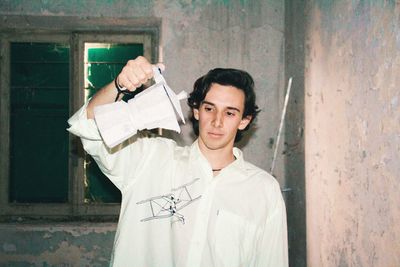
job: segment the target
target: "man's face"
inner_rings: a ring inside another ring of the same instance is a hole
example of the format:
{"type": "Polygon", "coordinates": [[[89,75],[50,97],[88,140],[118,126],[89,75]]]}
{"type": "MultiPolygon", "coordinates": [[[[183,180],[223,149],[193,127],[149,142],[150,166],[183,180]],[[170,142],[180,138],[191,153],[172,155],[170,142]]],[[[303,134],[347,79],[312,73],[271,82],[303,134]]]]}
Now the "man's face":
{"type": "Polygon", "coordinates": [[[199,121],[199,145],[201,149],[211,150],[232,149],[237,130],[243,130],[249,123],[251,119],[251,116],[243,117],[245,95],[243,91],[231,86],[225,86],[214,83],[211,86],[205,98],[200,105],[199,109],[193,109],[195,119],[199,121]]]}

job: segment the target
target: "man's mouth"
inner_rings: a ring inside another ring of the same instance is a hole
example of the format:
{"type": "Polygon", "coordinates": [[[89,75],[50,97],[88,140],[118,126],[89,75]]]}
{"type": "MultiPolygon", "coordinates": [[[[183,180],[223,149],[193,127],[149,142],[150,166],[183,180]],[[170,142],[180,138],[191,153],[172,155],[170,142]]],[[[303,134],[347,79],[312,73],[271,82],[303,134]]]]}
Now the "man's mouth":
{"type": "Polygon", "coordinates": [[[208,132],[209,136],[213,137],[214,138],[219,138],[223,136],[223,134],[222,133],[208,132]]]}

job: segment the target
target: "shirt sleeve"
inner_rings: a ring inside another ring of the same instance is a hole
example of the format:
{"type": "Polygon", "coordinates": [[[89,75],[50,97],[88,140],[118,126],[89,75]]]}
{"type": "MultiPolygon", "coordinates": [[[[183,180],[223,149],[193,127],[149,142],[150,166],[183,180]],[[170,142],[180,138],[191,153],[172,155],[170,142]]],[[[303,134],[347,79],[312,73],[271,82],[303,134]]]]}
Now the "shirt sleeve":
{"type": "Polygon", "coordinates": [[[274,183],[273,195],[275,199],[271,208],[271,212],[267,218],[264,229],[262,240],[257,250],[258,257],[256,266],[281,267],[288,267],[288,255],[287,232],[286,210],[284,201],[280,189],[278,182],[274,183]]]}
{"type": "Polygon", "coordinates": [[[70,126],[67,130],[71,133],[79,137],[90,140],[95,140],[100,141],[101,137],[95,122],[93,119],[87,119],[87,111],[86,111],[89,101],[83,105],[68,121],[68,123],[70,126]]]}
{"type": "Polygon", "coordinates": [[[86,112],[87,103],[77,111],[68,121],[70,126],[67,130],[73,134],[81,138],[82,144],[85,151],[93,157],[100,169],[113,183],[122,192],[130,184],[134,183],[139,178],[138,169],[144,166],[143,161],[152,161],[157,149],[157,138],[140,138],[131,144],[126,144],[110,149],[104,144],[95,122],[93,119],[88,119],[86,112]]]}

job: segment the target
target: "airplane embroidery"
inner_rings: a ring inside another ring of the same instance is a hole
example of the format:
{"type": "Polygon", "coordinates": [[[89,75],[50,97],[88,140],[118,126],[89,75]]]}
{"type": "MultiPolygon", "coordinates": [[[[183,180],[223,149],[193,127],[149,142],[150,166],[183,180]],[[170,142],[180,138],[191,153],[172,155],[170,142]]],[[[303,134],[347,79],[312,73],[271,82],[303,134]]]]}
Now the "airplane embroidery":
{"type": "Polygon", "coordinates": [[[185,220],[184,216],[178,212],[185,207],[189,205],[195,201],[201,198],[201,195],[193,198],[189,190],[189,187],[201,178],[197,178],[192,181],[176,188],[172,189],[171,193],[159,196],[153,197],[137,202],[137,204],[143,204],[148,203],[151,210],[152,216],[142,219],[141,222],[150,221],[150,220],[167,218],[174,217],[176,218],[184,224],[185,220]]]}

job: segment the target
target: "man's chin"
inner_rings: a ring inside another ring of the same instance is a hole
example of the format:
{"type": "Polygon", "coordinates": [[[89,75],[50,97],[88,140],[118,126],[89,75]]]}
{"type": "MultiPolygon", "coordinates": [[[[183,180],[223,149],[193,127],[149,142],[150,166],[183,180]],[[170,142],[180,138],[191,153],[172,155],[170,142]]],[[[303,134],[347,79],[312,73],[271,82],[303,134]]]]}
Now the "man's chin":
{"type": "Polygon", "coordinates": [[[228,145],[220,140],[209,140],[206,142],[204,142],[205,147],[210,150],[219,150],[224,148],[228,145]]]}
{"type": "MultiPolygon", "coordinates": [[[[199,145],[208,150],[213,151],[224,149],[230,146],[230,142],[226,140],[223,138],[216,138],[218,139],[212,138],[202,138],[200,135],[199,140],[199,145]]],[[[232,145],[233,147],[233,143],[232,141],[232,145]]]]}

